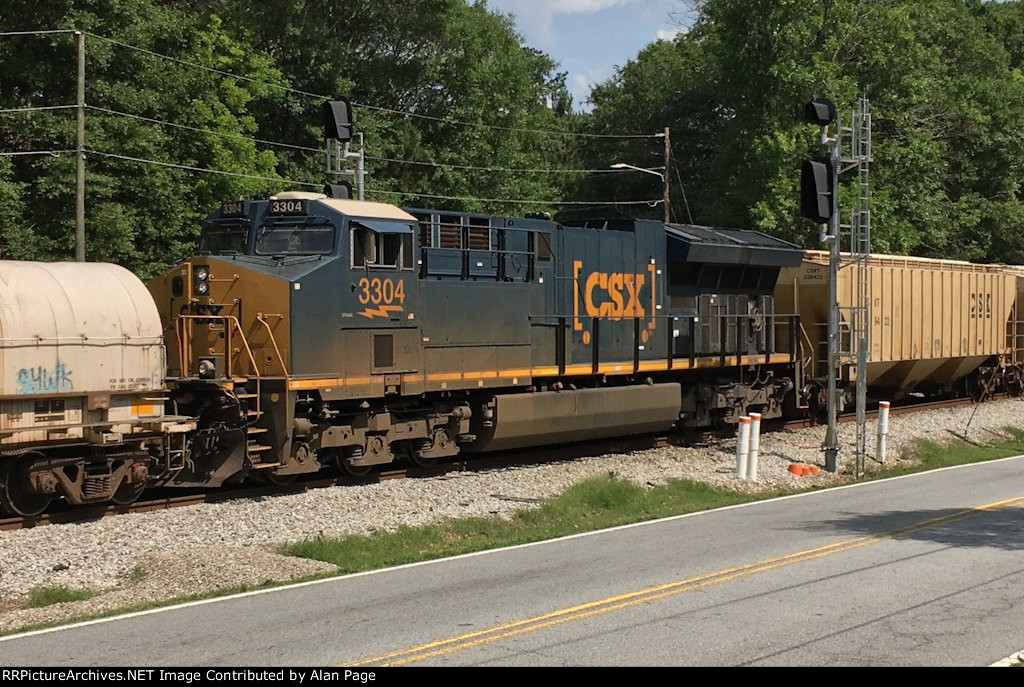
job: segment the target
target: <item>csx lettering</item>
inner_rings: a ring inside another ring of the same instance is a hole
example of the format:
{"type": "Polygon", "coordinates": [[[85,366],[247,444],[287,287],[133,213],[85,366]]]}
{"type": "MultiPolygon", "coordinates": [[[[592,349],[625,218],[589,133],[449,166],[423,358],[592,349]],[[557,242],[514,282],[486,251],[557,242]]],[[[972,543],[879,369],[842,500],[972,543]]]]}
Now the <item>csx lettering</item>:
{"type": "Polygon", "coordinates": [[[646,276],[642,274],[608,273],[594,272],[587,279],[584,291],[584,303],[586,314],[592,317],[622,318],[645,317],[646,313],[640,299],[640,292],[646,282],[646,276]]]}

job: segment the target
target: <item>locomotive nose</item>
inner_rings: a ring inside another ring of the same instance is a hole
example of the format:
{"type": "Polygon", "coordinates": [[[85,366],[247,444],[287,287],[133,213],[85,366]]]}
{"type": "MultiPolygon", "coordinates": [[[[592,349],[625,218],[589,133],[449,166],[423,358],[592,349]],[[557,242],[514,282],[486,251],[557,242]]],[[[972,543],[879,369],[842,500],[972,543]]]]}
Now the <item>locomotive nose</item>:
{"type": "Polygon", "coordinates": [[[149,284],[160,309],[168,351],[168,376],[173,379],[191,379],[208,381],[286,375],[288,344],[289,280],[268,272],[209,255],[188,259],[149,284]]]}

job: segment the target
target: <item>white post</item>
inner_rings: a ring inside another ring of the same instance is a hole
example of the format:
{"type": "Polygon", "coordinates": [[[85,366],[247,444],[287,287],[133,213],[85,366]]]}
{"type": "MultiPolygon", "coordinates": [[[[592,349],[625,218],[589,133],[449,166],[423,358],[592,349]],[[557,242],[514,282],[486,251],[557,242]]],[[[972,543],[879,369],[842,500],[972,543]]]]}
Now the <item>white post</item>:
{"type": "Polygon", "coordinates": [[[751,423],[749,445],[749,453],[747,461],[747,479],[753,481],[757,481],[758,462],[760,437],[761,413],[750,413],[751,423]]]}
{"type": "Polygon", "coordinates": [[[888,434],[890,402],[886,401],[879,401],[878,426],[878,432],[876,450],[876,460],[884,465],[886,456],[886,439],[888,434]]]}
{"type": "Polygon", "coordinates": [[[747,467],[747,462],[749,446],[751,418],[747,416],[740,417],[737,433],[737,475],[742,479],[746,479],[747,467]]]}

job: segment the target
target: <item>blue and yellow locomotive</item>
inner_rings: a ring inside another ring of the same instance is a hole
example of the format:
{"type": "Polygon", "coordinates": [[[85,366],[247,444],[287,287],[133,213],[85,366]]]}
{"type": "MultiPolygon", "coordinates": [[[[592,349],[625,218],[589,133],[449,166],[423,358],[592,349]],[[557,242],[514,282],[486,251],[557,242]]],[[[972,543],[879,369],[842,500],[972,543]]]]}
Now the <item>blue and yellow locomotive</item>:
{"type": "Polygon", "coordinates": [[[732,422],[750,410],[776,418],[799,386],[795,316],[776,314],[772,295],[781,268],[799,266],[803,253],[795,246],[754,231],[722,230],[641,220],[608,220],[561,224],[545,219],[414,209],[307,193],[283,193],[270,199],[227,202],[205,222],[198,252],[150,284],[165,326],[171,394],[179,413],[199,419],[190,465],[174,481],[214,486],[252,476],[280,482],[330,465],[354,475],[399,458],[421,466],[464,451],[478,452],[732,422]]]}

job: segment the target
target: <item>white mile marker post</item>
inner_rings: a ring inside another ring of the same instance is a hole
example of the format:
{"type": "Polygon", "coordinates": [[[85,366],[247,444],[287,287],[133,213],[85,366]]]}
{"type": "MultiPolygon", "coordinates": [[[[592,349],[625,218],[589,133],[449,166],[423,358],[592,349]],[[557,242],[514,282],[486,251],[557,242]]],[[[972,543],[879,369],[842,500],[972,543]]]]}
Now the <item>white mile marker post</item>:
{"type": "Polygon", "coordinates": [[[889,424],[889,418],[890,402],[886,401],[879,401],[878,426],[878,430],[876,450],[876,460],[884,465],[886,456],[886,442],[889,424]]]}
{"type": "Polygon", "coordinates": [[[749,451],[747,462],[747,472],[746,476],[748,480],[757,481],[758,463],[760,436],[761,413],[750,413],[751,423],[750,428],[749,451]]]}
{"type": "Polygon", "coordinates": [[[737,435],[737,475],[742,479],[746,479],[747,465],[749,446],[751,418],[747,416],[741,416],[739,420],[737,435]]]}

